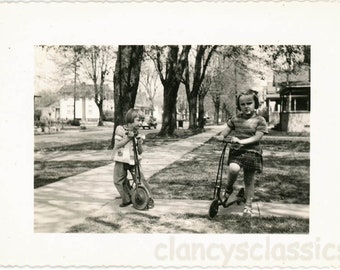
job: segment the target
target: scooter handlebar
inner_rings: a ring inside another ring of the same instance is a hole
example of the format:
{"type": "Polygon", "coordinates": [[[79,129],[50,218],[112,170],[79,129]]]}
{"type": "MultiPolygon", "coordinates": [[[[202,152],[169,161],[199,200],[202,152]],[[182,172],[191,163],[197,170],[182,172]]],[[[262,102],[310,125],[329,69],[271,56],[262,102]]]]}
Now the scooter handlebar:
{"type": "Polygon", "coordinates": [[[243,146],[241,144],[237,143],[233,143],[232,141],[232,137],[226,137],[226,138],[220,135],[221,136],[215,136],[216,139],[223,142],[227,144],[232,144],[234,149],[239,149],[243,146]]]}

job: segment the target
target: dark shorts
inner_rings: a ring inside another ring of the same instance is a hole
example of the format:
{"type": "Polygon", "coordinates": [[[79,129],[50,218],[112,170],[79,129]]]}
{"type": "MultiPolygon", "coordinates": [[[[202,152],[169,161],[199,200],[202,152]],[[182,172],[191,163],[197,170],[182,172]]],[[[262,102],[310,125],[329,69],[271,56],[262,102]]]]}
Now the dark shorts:
{"type": "Polygon", "coordinates": [[[238,164],[240,167],[246,170],[253,170],[258,172],[262,172],[263,166],[263,162],[262,155],[259,154],[254,152],[243,151],[232,149],[231,148],[229,152],[228,163],[226,164],[234,163],[238,164]]]}

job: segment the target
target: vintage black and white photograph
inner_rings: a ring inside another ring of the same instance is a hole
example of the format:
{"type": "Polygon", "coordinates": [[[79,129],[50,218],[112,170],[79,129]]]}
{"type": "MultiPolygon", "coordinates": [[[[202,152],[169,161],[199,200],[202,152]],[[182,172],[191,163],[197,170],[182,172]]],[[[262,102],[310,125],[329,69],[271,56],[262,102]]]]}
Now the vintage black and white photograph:
{"type": "Polygon", "coordinates": [[[67,1],[0,3],[0,95],[0,174],[0,268],[61,268],[66,267],[87,269],[174,268],[298,268],[339,267],[340,249],[338,204],[339,206],[338,125],[336,120],[339,105],[338,74],[340,69],[339,6],[337,2],[205,1],[136,1],[132,3],[125,1],[67,1]]]}
{"type": "Polygon", "coordinates": [[[311,50],[311,45],[146,45],[89,46],[40,45],[35,47],[34,138],[34,231],[53,233],[255,233],[309,234],[310,173],[310,158],[311,50]]]}

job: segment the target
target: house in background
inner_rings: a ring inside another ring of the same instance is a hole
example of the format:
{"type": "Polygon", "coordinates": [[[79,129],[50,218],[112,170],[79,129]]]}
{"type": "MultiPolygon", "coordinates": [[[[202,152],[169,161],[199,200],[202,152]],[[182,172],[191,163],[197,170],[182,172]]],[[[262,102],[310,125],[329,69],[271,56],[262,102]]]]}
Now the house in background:
{"type": "MultiPolygon", "coordinates": [[[[75,110],[75,117],[85,122],[94,122],[98,121],[99,117],[99,111],[97,106],[94,100],[94,96],[93,85],[82,83],[77,87],[77,91],[76,95],[78,98],[76,99],[75,108],[74,107],[74,99],[73,97],[74,89],[73,85],[66,85],[61,88],[60,91],[63,97],[60,100],[60,119],[64,120],[68,120],[73,119],[74,115],[74,108],[75,110]]],[[[113,92],[108,85],[104,85],[105,98],[103,102],[103,111],[113,111],[114,109],[113,92]]]]}
{"type": "Polygon", "coordinates": [[[281,103],[279,89],[279,88],[275,86],[274,87],[272,82],[269,82],[267,88],[266,100],[267,116],[267,120],[269,127],[274,127],[280,124],[280,114],[281,108],[280,110],[281,103]]]}
{"type": "Polygon", "coordinates": [[[273,126],[277,129],[287,132],[308,133],[310,132],[310,103],[311,99],[310,86],[310,68],[307,66],[302,66],[296,74],[291,74],[287,79],[287,76],[278,74],[274,74],[273,82],[267,86],[266,102],[268,111],[268,119],[269,126],[273,126]]]}
{"type": "MultiPolygon", "coordinates": [[[[99,110],[94,100],[93,85],[82,83],[77,88],[75,106],[74,105],[74,89],[72,84],[63,86],[60,90],[61,97],[60,97],[59,101],[44,107],[37,107],[35,108],[41,112],[40,119],[49,121],[72,120],[74,117],[74,108],[75,110],[75,118],[87,122],[97,122],[99,118],[99,110]]],[[[139,90],[136,97],[135,108],[142,112],[148,120],[151,115],[156,118],[158,122],[161,121],[162,108],[157,106],[153,106],[146,93],[139,90]]],[[[114,115],[114,106],[113,91],[106,84],[104,87],[105,94],[105,98],[103,102],[103,111],[109,115],[114,115]]]]}
{"type": "Polygon", "coordinates": [[[140,111],[145,117],[147,120],[150,116],[154,116],[157,118],[154,114],[155,109],[150,99],[148,98],[147,93],[140,90],[138,90],[135,102],[134,108],[140,111]]]}
{"type": "Polygon", "coordinates": [[[306,81],[302,81],[298,82],[293,82],[287,85],[283,86],[280,92],[281,103],[282,105],[280,115],[280,125],[282,131],[293,132],[310,132],[310,82],[306,81]]]}
{"type": "Polygon", "coordinates": [[[56,121],[60,119],[60,107],[59,102],[55,102],[43,107],[37,107],[37,111],[38,109],[40,112],[40,116],[38,117],[42,120],[45,120],[56,121]]]}

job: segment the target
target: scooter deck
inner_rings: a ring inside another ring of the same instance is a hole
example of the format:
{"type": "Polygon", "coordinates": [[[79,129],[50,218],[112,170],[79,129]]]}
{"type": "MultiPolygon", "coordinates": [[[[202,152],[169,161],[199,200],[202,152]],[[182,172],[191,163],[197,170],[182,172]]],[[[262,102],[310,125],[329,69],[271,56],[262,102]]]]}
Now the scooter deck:
{"type": "Polygon", "coordinates": [[[217,215],[219,208],[219,206],[223,206],[225,208],[229,207],[234,204],[236,203],[237,204],[245,203],[244,190],[244,188],[241,188],[237,194],[235,199],[224,205],[222,200],[218,198],[215,198],[210,205],[208,213],[208,216],[211,218],[215,217],[217,215]]]}

